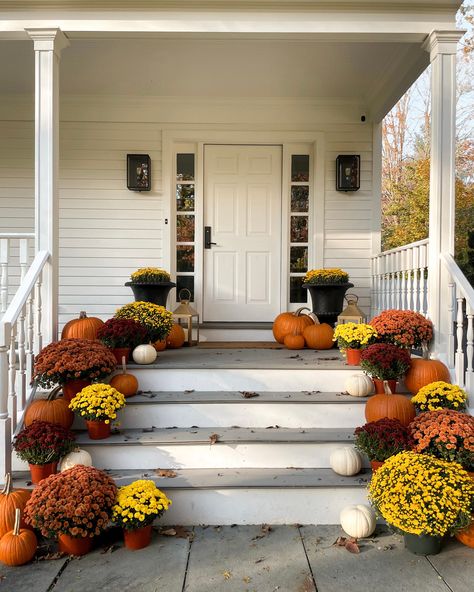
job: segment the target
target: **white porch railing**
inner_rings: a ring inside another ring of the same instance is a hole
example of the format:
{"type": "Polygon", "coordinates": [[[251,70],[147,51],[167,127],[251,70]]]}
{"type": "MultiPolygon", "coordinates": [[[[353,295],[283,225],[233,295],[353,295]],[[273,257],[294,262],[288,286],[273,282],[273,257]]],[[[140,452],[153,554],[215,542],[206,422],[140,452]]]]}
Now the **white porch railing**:
{"type": "Polygon", "coordinates": [[[428,238],[397,248],[385,251],[372,258],[372,311],[374,316],[387,309],[413,310],[426,315],[428,310],[427,291],[428,256],[428,238]]]}
{"type": "Polygon", "coordinates": [[[16,290],[22,282],[25,276],[32,258],[33,246],[35,237],[34,233],[0,233],[0,317],[7,309],[10,297],[12,297],[16,290]]]}
{"type": "Polygon", "coordinates": [[[31,381],[33,371],[34,357],[42,347],[42,272],[50,257],[48,251],[40,251],[36,255],[29,269],[25,274],[21,285],[0,321],[0,476],[11,471],[11,449],[12,435],[15,431],[19,420],[32,394],[31,381]]]}

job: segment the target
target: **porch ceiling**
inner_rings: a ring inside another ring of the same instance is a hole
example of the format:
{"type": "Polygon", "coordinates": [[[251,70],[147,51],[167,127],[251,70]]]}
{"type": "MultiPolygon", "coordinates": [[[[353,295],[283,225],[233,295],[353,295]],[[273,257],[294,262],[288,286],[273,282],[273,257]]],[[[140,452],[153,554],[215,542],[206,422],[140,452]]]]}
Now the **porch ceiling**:
{"type": "MultiPolygon", "coordinates": [[[[428,63],[428,54],[422,50],[420,42],[363,42],[281,39],[234,39],[190,38],[184,36],[169,38],[72,39],[71,45],[63,54],[61,64],[61,95],[115,95],[209,97],[262,97],[318,99],[339,99],[357,102],[375,119],[381,118],[417,77],[428,63]]],[[[34,88],[34,57],[31,41],[0,41],[0,93],[32,93],[34,88]]]]}

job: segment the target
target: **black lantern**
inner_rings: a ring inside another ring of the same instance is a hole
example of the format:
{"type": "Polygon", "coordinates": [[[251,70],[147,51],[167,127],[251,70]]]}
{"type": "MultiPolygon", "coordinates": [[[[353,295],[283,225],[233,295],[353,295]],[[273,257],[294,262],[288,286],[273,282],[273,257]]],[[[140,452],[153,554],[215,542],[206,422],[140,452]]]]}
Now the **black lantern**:
{"type": "Polygon", "coordinates": [[[359,190],[360,186],[360,155],[339,155],[336,160],[336,190],[346,192],[359,190]]]}
{"type": "Polygon", "coordinates": [[[151,162],[149,154],[127,154],[127,189],[135,191],[151,191],[151,162]]]}

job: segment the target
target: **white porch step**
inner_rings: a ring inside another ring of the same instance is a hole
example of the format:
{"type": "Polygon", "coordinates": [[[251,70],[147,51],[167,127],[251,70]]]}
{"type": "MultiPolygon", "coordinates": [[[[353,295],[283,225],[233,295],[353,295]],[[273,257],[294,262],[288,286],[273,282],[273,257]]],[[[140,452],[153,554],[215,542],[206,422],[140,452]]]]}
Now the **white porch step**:
{"type": "Polygon", "coordinates": [[[92,456],[94,465],[100,468],[113,470],[122,469],[134,469],[139,465],[144,469],[169,468],[205,469],[214,468],[285,468],[289,467],[322,468],[329,467],[329,457],[334,448],[351,442],[353,438],[353,428],[340,429],[322,428],[300,429],[274,427],[268,428],[214,427],[157,429],[153,428],[124,430],[104,440],[90,440],[86,432],[79,433],[77,440],[79,446],[88,450],[92,456]],[[218,434],[219,438],[215,444],[211,444],[212,434],[218,434]]]}
{"type": "MultiPolygon", "coordinates": [[[[126,408],[119,413],[120,426],[125,429],[154,427],[159,428],[199,426],[211,427],[248,426],[264,428],[270,425],[277,425],[292,428],[306,428],[325,427],[354,428],[365,423],[364,411],[366,399],[352,397],[339,392],[295,391],[262,391],[250,398],[245,398],[242,391],[204,391],[188,392],[168,391],[166,392],[147,392],[128,399],[126,408]]],[[[74,428],[83,429],[83,420],[77,417],[74,428]]]]}

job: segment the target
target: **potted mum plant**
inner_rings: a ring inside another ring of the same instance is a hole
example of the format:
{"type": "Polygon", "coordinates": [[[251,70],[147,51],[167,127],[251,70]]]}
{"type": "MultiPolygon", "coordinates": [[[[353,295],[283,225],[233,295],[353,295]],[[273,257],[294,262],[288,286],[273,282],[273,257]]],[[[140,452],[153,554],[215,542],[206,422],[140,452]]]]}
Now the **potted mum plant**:
{"type": "Polygon", "coordinates": [[[448,409],[429,411],[420,414],[409,425],[411,448],[417,453],[431,455],[444,460],[458,463],[469,472],[474,472],[474,417],[469,415],[448,409]]]}
{"type": "Polygon", "coordinates": [[[409,449],[409,433],[408,428],[397,419],[383,418],[376,421],[367,423],[355,429],[355,447],[368,457],[374,473],[390,457],[403,451],[409,449]]]}
{"type": "Polygon", "coordinates": [[[334,326],[338,316],[343,311],[344,298],[346,291],[355,285],[349,282],[349,274],[340,268],[328,268],[326,269],[314,269],[307,272],[304,278],[302,286],[308,290],[311,296],[312,304],[312,310],[317,316],[321,323],[327,323],[334,326]]]}
{"type": "Polygon", "coordinates": [[[347,365],[360,365],[361,350],[376,342],[377,337],[377,333],[374,327],[369,324],[349,322],[337,325],[335,329],[333,340],[336,341],[339,349],[346,354],[347,365]]]}
{"type": "Polygon", "coordinates": [[[85,555],[92,547],[93,537],[98,536],[107,526],[110,520],[111,511],[116,499],[117,488],[112,478],[102,471],[95,468],[82,465],[78,465],[44,480],[34,490],[25,508],[26,522],[39,531],[47,538],[58,537],[60,551],[74,555],[85,555]]]}
{"type": "Polygon", "coordinates": [[[144,301],[153,303],[165,307],[170,290],[176,286],[175,282],[171,282],[170,274],[166,271],[160,268],[154,267],[140,268],[131,274],[130,279],[125,285],[131,287],[133,293],[136,301],[144,301]]]}
{"type": "Polygon", "coordinates": [[[55,385],[62,385],[63,395],[66,400],[71,400],[74,395],[93,381],[103,379],[109,376],[116,368],[116,360],[109,348],[96,341],[81,339],[65,339],[54,342],[43,348],[35,360],[33,379],[42,387],[49,388],[55,385]]]}
{"type": "Polygon", "coordinates": [[[151,543],[152,527],[153,521],[164,513],[172,503],[162,491],[158,489],[152,480],[138,480],[119,489],[116,502],[113,508],[112,521],[123,529],[125,546],[130,549],[137,550],[147,546],[151,543]]]}
{"type": "Polygon", "coordinates": [[[378,340],[404,348],[421,348],[423,344],[427,344],[433,339],[433,326],[432,322],[419,313],[408,310],[401,310],[391,309],[383,311],[380,315],[373,318],[369,323],[376,329],[378,336],[378,340]]]}
{"type": "Polygon", "coordinates": [[[58,424],[37,420],[20,431],[13,441],[13,446],[18,457],[22,460],[28,462],[30,470],[32,483],[36,484],[50,475],[56,473],[58,463],[60,458],[70,453],[75,448],[75,436],[71,431],[58,424]]]}
{"type": "Polygon", "coordinates": [[[411,359],[409,352],[405,349],[400,348],[394,345],[386,343],[376,343],[361,351],[361,367],[364,372],[371,377],[374,383],[376,394],[385,394],[387,385],[392,393],[396,392],[397,381],[404,376],[410,367],[411,359]]]}
{"type": "Polygon", "coordinates": [[[466,408],[467,398],[467,394],[463,389],[456,385],[451,384],[444,381],[435,381],[421,388],[418,392],[411,400],[418,412],[432,411],[440,409],[449,409],[457,411],[464,411],[466,408]]]}
{"type": "Polygon", "coordinates": [[[99,341],[112,350],[118,364],[122,364],[122,357],[126,356],[124,361],[129,362],[130,351],[138,345],[145,342],[147,335],[147,329],[140,323],[132,319],[127,319],[113,318],[106,321],[97,334],[99,341]]]}
{"type": "Polygon", "coordinates": [[[117,419],[117,411],[123,408],[126,403],[124,395],[108,384],[100,383],[96,383],[88,386],[81,390],[71,401],[69,406],[72,411],[85,419],[90,439],[105,439],[110,435],[111,427],[111,420],[117,419]]]}
{"type": "Polygon", "coordinates": [[[471,509],[474,502],[474,482],[465,470],[458,464],[445,461],[430,456],[409,451],[405,451],[389,458],[374,474],[369,485],[369,498],[379,515],[392,527],[403,534],[406,548],[415,554],[426,555],[437,554],[441,549],[442,538],[448,533],[452,534],[468,525],[471,520],[471,509]]]}
{"type": "Polygon", "coordinates": [[[116,319],[132,319],[142,324],[148,330],[147,340],[153,342],[160,341],[166,338],[170,331],[173,325],[173,317],[172,313],[162,306],[149,302],[141,301],[137,301],[125,305],[118,309],[115,315],[116,319]]]}

